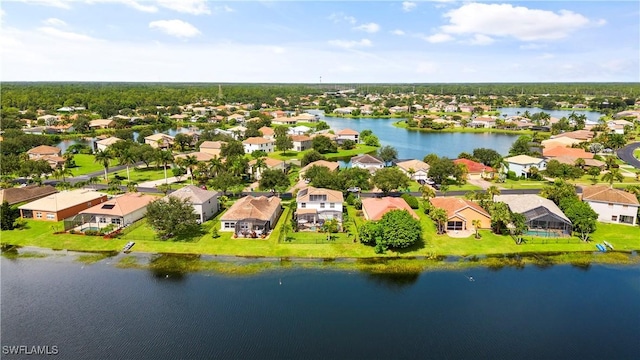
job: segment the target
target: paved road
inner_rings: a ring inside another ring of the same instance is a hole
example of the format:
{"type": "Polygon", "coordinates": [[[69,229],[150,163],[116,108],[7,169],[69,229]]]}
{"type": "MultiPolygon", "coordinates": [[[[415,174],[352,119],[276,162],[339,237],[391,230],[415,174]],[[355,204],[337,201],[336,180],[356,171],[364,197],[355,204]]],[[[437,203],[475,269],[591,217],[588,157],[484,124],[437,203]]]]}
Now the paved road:
{"type": "Polygon", "coordinates": [[[633,156],[634,150],[640,148],[640,142],[636,142],[626,146],[618,150],[617,149],[617,153],[618,157],[635,168],[640,169],[640,161],[633,156]]]}

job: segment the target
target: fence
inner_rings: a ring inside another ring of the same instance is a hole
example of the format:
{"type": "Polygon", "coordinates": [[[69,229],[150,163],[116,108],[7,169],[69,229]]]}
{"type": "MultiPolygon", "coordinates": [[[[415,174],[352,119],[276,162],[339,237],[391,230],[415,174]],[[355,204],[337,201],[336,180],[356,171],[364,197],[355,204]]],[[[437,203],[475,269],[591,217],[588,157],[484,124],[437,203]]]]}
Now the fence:
{"type": "MultiPolygon", "coordinates": [[[[524,245],[529,244],[579,244],[583,242],[579,239],[573,236],[553,237],[535,237],[528,235],[524,235],[520,237],[521,241],[520,244],[524,245]]],[[[518,238],[513,234],[509,234],[517,245],[518,243],[518,238]]]]}

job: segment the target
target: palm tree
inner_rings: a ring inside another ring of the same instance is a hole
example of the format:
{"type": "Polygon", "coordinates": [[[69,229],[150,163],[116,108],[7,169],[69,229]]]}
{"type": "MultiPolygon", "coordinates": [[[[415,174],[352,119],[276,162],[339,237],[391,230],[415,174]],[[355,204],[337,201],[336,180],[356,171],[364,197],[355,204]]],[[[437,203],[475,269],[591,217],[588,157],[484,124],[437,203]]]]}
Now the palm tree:
{"type": "Polygon", "coordinates": [[[134,181],[129,181],[127,184],[127,188],[128,192],[135,192],[139,191],[137,189],[138,183],[134,181]]]}
{"type": "Polygon", "coordinates": [[[499,188],[495,186],[491,185],[493,186],[489,186],[486,190],[487,195],[489,196],[492,201],[495,195],[500,195],[501,192],[499,188]]]}
{"type": "Polygon", "coordinates": [[[174,158],[171,152],[171,151],[158,150],[156,154],[156,158],[155,161],[158,166],[162,165],[164,170],[165,184],[169,183],[168,182],[167,177],[167,165],[172,162],[173,162],[174,158]]]}
{"type": "Polygon", "coordinates": [[[610,170],[615,164],[616,166],[616,161],[615,157],[611,156],[608,156],[605,160],[605,162],[607,170],[610,170]]]}
{"type": "Polygon", "coordinates": [[[625,179],[621,172],[619,168],[611,168],[608,172],[603,175],[601,179],[604,181],[609,182],[610,186],[612,187],[612,186],[615,181],[621,182],[625,179]]]}
{"type": "Polygon", "coordinates": [[[585,160],[581,158],[577,158],[574,162],[574,166],[581,168],[579,169],[584,169],[585,164],[585,160]]]}
{"type": "Polygon", "coordinates": [[[435,197],[436,195],[435,190],[430,186],[427,185],[423,186],[421,191],[423,200],[427,201],[431,198],[435,197]]]}
{"type": "Polygon", "coordinates": [[[224,169],[224,165],[222,161],[218,156],[214,156],[213,158],[208,161],[208,169],[211,176],[212,177],[216,176],[224,169]]]}
{"type": "Polygon", "coordinates": [[[475,230],[475,238],[478,239],[479,239],[479,234],[478,232],[481,227],[481,221],[478,219],[474,219],[476,220],[472,220],[472,225],[474,226],[475,230]]]}
{"type": "Polygon", "coordinates": [[[449,188],[449,185],[442,184],[440,187],[440,191],[443,197],[445,197],[447,192],[448,192],[449,188]]]}
{"type": "Polygon", "coordinates": [[[135,164],[136,162],[136,158],[134,154],[128,149],[124,149],[119,155],[119,163],[120,165],[124,165],[126,166],[127,174],[127,180],[130,181],[130,173],[129,168],[130,166],[135,164]]]}
{"type": "Polygon", "coordinates": [[[91,185],[95,184],[99,182],[99,178],[94,176],[92,177],[91,177],[87,180],[87,184],[90,185],[91,185]]]}
{"type": "Polygon", "coordinates": [[[180,159],[180,164],[189,170],[189,172],[191,180],[191,185],[193,185],[194,171],[195,168],[198,164],[199,163],[195,155],[188,155],[185,157],[180,159]]]}
{"type": "Polygon", "coordinates": [[[255,178],[257,179],[257,174],[261,174],[263,170],[267,168],[265,158],[261,157],[261,158],[256,159],[256,161],[252,168],[254,177],[255,178]]]}
{"type": "Polygon", "coordinates": [[[63,167],[59,167],[55,169],[52,174],[53,174],[54,178],[59,179],[60,177],[62,178],[62,182],[66,182],[65,176],[68,175],[68,176],[72,176],[73,175],[70,169],[63,167]]]}
{"type": "Polygon", "coordinates": [[[108,170],[110,163],[110,161],[115,158],[114,157],[112,152],[108,150],[100,150],[96,152],[95,157],[96,162],[102,163],[102,164],[104,168],[104,177],[107,184],[109,183],[108,176],[108,170]]]}
{"type": "Polygon", "coordinates": [[[413,176],[416,172],[416,170],[412,168],[409,168],[407,171],[408,174],[411,180],[415,180],[413,178],[413,176]]]}
{"type": "Polygon", "coordinates": [[[446,210],[439,208],[434,208],[430,213],[432,220],[436,222],[437,226],[437,233],[442,235],[445,231],[445,227],[447,220],[447,214],[446,210]]]}

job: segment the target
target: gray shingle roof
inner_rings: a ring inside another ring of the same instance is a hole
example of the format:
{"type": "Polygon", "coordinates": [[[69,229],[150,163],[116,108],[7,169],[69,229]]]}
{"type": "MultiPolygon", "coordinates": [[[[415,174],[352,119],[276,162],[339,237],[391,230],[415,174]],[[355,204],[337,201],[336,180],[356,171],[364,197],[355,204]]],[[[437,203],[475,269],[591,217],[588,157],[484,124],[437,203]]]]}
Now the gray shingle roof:
{"type": "Polygon", "coordinates": [[[512,212],[517,213],[524,213],[540,207],[543,207],[553,214],[571,223],[571,222],[555,203],[550,200],[537,195],[527,194],[521,195],[498,195],[494,196],[494,202],[503,202],[507,204],[512,212]]]}

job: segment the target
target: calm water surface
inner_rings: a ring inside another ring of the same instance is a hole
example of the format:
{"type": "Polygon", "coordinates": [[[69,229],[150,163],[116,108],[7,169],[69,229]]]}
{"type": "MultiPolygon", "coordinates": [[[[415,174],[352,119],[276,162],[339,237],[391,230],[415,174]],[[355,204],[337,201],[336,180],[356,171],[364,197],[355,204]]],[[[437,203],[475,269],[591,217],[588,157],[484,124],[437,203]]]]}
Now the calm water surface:
{"type": "Polygon", "coordinates": [[[193,274],[169,277],[145,270],[117,269],[103,262],[89,266],[58,259],[2,260],[2,345],[57,345],[63,359],[158,359],[169,358],[298,359],[303,358],[336,359],[458,358],[515,359],[633,359],[640,353],[640,267],[614,267],[594,266],[587,270],[564,266],[541,269],[532,266],[522,269],[446,271],[398,276],[313,270],[291,270],[244,277],[228,277],[210,274],[193,274]]]}
{"type": "Polygon", "coordinates": [[[328,123],[331,128],[336,129],[350,128],[359,131],[370,129],[380,139],[381,145],[389,145],[397,148],[399,159],[421,159],[429,153],[433,153],[455,159],[462,152],[471,152],[476,148],[492,148],[502,154],[508,154],[509,149],[518,136],[514,135],[490,133],[432,133],[416,131],[411,131],[393,126],[393,123],[402,119],[363,118],[355,119],[331,117],[324,117],[322,111],[309,111],[310,113],[319,114],[322,120],[328,123]]]}

